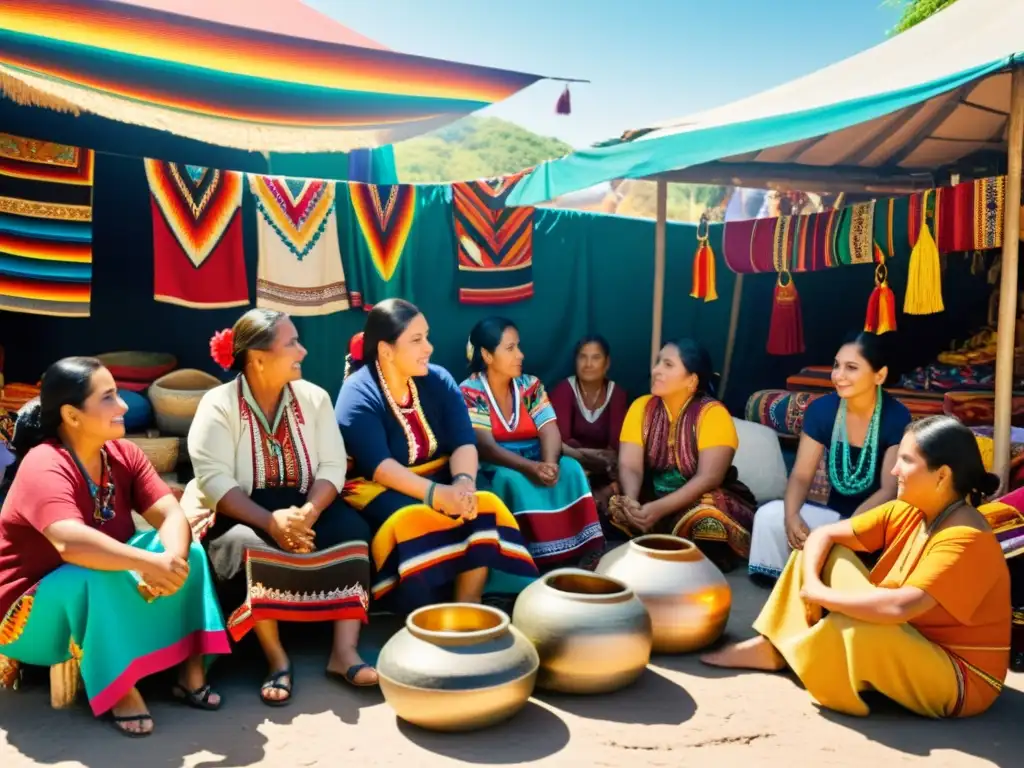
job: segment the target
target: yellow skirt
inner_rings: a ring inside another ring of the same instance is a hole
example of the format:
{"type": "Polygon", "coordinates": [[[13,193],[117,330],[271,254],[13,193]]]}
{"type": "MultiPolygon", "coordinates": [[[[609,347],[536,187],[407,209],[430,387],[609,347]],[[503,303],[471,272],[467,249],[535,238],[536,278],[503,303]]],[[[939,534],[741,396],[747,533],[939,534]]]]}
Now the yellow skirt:
{"type": "MultiPolygon", "coordinates": [[[[814,699],[822,706],[848,715],[867,716],[870,710],[859,694],[865,691],[876,691],[919,715],[934,718],[948,717],[955,714],[959,696],[958,676],[952,660],[942,648],[928,640],[909,624],[875,624],[832,612],[818,621],[800,595],[802,583],[802,552],[794,552],[754,626],[780,653],[814,699]]],[[[844,547],[834,547],[822,573],[822,581],[832,588],[844,591],[861,591],[873,588],[866,568],[852,551],[844,547]]]]}

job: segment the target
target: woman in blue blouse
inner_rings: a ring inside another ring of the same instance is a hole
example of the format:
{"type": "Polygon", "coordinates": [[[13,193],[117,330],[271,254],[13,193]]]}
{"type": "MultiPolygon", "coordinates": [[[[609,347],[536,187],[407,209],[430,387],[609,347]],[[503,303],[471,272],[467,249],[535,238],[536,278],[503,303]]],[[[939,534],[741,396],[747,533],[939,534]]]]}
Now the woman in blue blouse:
{"type": "Polygon", "coordinates": [[[433,348],[428,339],[428,322],[415,306],[397,298],[377,303],[368,315],[363,333],[350,344],[349,369],[336,403],[336,416],[357,476],[346,483],[343,498],[364,516],[374,533],[370,548],[376,571],[371,591],[375,600],[386,599],[394,609],[402,611],[437,602],[480,602],[490,568],[527,578],[538,573],[513,516],[496,495],[476,490],[478,458],[473,430],[459,388],[446,370],[429,362],[433,348]]]}
{"type": "Polygon", "coordinates": [[[749,561],[750,575],[778,578],[793,549],[801,549],[810,530],[869,510],[897,498],[896,478],[891,475],[898,447],[911,417],[908,408],[881,389],[888,373],[879,336],[863,332],[849,337],[836,354],[831,378],[836,391],[813,401],[806,409],[796,460],[788,481],[784,501],[771,501],[756,510],[749,561]]]}

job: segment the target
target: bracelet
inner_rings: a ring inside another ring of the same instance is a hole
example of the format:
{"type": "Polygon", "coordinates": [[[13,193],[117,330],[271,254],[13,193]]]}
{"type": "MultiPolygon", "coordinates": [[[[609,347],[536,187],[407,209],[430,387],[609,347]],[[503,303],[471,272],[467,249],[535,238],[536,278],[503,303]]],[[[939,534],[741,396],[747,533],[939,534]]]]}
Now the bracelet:
{"type": "Polygon", "coordinates": [[[434,507],[433,500],[434,502],[434,494],[436,487],[437,483],[432,481],[429,486],[424,500],[425,504],[433,509],[434,507]]]}
{"type": "Polygon", "coordinates": [[[456,474],[452,478],[452,484],[454,484],[461,479],[467,480],[475,485],[476,479],[471,475],[465,472],[456,474]]]}

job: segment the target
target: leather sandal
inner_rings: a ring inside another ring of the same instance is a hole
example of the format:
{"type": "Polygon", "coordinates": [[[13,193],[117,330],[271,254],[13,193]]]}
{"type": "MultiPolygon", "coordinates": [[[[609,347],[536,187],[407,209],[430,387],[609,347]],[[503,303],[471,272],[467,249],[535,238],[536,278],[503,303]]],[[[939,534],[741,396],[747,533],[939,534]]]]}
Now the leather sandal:
{"type": "Polygon", "coordinates": [[[210,702],[210,696],[216,693],[208,683],[194,690],[187,690],[183,684],[179,683],[173,686],[172,691],[172,696],[181,703],[191,708],[208,711],[215,711],[219,709],[223,703],[223,697],[215,704],[210,702]]]}
{"type": "Polygon", "coordinates": [[[261,687],[260,698],[265,705],[273,707],[281,707],[290,703],[292,699],[294,679],[292,675],[292,668],[290,664],[286,669],[269,675],[264,681],[261,687]],[[279,690],[284,691],[288,694],[286,698],[282,699],[271,699],[266,697],[263,693],[270,690],[279,690]],[[290,678],[288,683],[281,682],[286,677],[290,678]]]}

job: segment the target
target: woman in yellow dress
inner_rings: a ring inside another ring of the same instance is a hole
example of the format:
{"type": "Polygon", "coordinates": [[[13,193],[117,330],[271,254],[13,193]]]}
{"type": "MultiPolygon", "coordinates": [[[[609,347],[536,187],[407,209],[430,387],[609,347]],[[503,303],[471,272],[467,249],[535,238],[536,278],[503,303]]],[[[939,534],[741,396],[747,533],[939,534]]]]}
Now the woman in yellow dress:
{"type": "Polygon", "coordinates": [[[918,714],[934,718],[971,716],[987,710],[1001,692],[1009,664],[1011,624],[1009,571],[995,535],[976,506],[999,486],[998,479],[985,471],[973,433],[951,416],[935,416],[910,424],[901,443],[892,473],[898,480],[898,499],[849,519],[817,528],[809,534],[802,551],[794,552],[754,626],[758,636],[701,658],[713,666],[767,670],[792,669],[818,704],[846,714],[865,716],[870,710],[859,694],[873,689],[918,714]],[[882,555],[870,575],[855,553],[882,551],[882,555]]]}
{"type": "Polygon", "coordinates": [[[664,345],[652,372],[651,394],[636,399],[627,413],[620,438],[619,479],[623,494],[612,498],[609,505],[611,523],[630,535],[651,531],[669,533],[693,540],[710,558],[727,570],[735,564],[735,559],[748,557],[755,498],[740,481],[732,464],[739,440],[729,411],[713,397],[712,366],[709,353],[694,340],[682,339],[664,345]]]}

